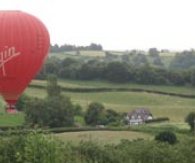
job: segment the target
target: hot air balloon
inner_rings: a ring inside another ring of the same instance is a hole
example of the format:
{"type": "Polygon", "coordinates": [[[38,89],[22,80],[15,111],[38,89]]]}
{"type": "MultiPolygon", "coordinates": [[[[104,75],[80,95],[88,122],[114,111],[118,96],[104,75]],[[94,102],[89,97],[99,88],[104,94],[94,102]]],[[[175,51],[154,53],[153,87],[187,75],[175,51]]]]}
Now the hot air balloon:
{"type": "Polygon", "coordinates": [[[50,44],[49,35],[48,31],[44,25],[40,20],[33,16],[24,12],[20,11],[0,11],[0,93],[8,104],[7,112],[11,111],[15,109],[15,105],[17,100],[23,92],[30,82],[35,76],[38,72],[47,56],[50,44]]]}

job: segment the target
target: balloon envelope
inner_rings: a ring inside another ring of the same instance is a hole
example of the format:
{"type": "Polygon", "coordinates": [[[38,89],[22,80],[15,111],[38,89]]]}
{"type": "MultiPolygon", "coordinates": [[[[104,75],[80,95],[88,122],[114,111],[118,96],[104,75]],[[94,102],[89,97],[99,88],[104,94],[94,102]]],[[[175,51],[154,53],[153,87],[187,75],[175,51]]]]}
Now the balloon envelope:
{"type": "Polygon", "coordinates": [[[40,20],[33,16],[23,12],[19,11],[0,11],[0,93],[8,103],[10,108],[15,104],[17,100],[27,86],[31,80],[37,73],[40,69],[48,53],[49,48],[50,44],[49,38],[49,34],[44,24],[40,20]]]}

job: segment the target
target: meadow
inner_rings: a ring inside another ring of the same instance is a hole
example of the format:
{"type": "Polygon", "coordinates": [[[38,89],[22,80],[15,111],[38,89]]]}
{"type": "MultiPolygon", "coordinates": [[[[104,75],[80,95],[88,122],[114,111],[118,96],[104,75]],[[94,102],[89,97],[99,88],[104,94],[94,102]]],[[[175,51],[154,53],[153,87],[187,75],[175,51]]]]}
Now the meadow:
{"type": "MultiPolygon", "coordinates": [[[[184,123],[185,116],[190,112],[195,111],[195,100],[192,98],[185,98],[159,94],[142,92],[113,91],[107,92],[72,92],[63,91],[62,93],[67,96],[69,96],[74,104],[79,104],[83,107],[84,111],[90,103],[95,101],[101,103],[108,109],[113,109],[121,113],[130,111],[137,108],[148,108],[152,113],[154,117],[170,117],[170,122],[175,123],[180,123],[178,124],[184,123]]],[[[103,81],[79,81],[63,80],[59,80],[59,86],[66,88],[140,88],[148,90],[153,90],[165,92],[177,93],[191,95],[195,95],[195,90],[193,87],[177,86],[155,86],[149,85],[127,84],[115,84],[103,81]]],[[[21,112],[16,116],[11,115],[7,115],[4,110],[0,109],[0,125],[7,125],[9,126],[22,124],[24,120],[24,116],[21,112]]],[[[25,91],[25,94],[35,97],[42,98],[46,97],[46,90],[32,87],[28,87],[25,91]]],[[[46,81],[40,80],[32,80],[31,85],[41,86],[46,87],[46,81]]]]}
{"type": "MultiPolygon", "coordinates": [[[[135,131],[96,131],[74,132],[68,132],[56,134],[54,135],[65,142],[70,142],[77,143],[82,140],[85,141],[91,140],[96,142],[107,143],[119,143],[121,139],[125,139],[132,140],[140,138],[149,140],[154,139],[154,134],[149,132],[154,131],[155,133],[160,129],[173,127],[175,128],[189,130],[188,125],[184,121],[186,115],[190,112],[195,111],[195,100],[192,98],[184,98],[153,93],[139,92],[118,91],[102,92],[72,92],[62,91],[62,94],[69,96],[74,104],[79,104],[83,107],[84,111],[90,103],[95,101],[103,104],[106,109],[113,109],[121,113],[130,111],[137,108],[148,108],[152,113],[154,117],[170,117],[170,122],[155,124],[145,125],[140,128],[135,128],[135,131]]],[[[131,88],[138,88],[168,92],[185,94],[190,95],[195,95],[194,88],[190,87],[166,86],[160,86],[129,84],[115,84],[107,82],[101,81],[79,81],[63,80],[59,80],[59,86],[66,88],[131,88]]],[[[0,113],[0,126],[13,126],[22,125],[24,121],[24,113],[19,113],[15,115],[6,114],[1,108],[0,113]]],[[[46,81],[37,80],[33,80],[30,86],[26,89],[24,93],[30,96],[34,97],[43,98],[47,95],[45,87],[46,87],[46,81]],[[37,86],[41,86],[44,88],[36,88],[31,86],[33,85],[37,86]]],[[[183,134],[182,136],[178,135],[183,139],[183,134]]]]}
{"type": "Polygon", "coordinates": [[[119,142],[123,139],[131,140],[140,139],[144,139],[148,140],[152,139],[152,136],[149,134],[139,132],[129,131],[119,131],[121,132],[115,131],[85,131],[81,132],[67,132],[54,135],[59,139],[65,142],[72,142],[73,144],[77,144],[81,141],[91,141],[95,142],[99,144],[114,144],[121,143],[119,142]]]}
{"type": "Polygon", "coordinates": [[[50,52],[49,57],[56,57],[60,59],[71,58],[84,60],[82,59],[97,58],[105,57],[105,52],[103,51],[79,51],[79,53],[78,55],[76,51],[68,51],[70,52],[58,53],[51,53],[50,52]]]}
{"type": "MultiPolygon", "coordinates": [[[[108,92],[71,92],[63,91],[63,94],[70,97],[73,103],[81,105],[85,110],[90,103],[95,101],[103,104],[108,109],[113,109],[119,112],[128,112],[134,109],[139,108],[148,108],[152,113],[156,117],[169,117],[171,122],[178,123],[183,123],[186,116],[189,112],[195,111],[195,100],[192,98],[185,98],[166,95],[156,94],[157,93],[135,92],[112,91],[108,92]]],[[[191,95],[195,95],[195,89],[191,87],[166,86],[152,86],[148,85],[126,84],[115,84],[107,82],[93,81],[80,81],[60,80],[59,83],[62,87],[71,88],[140,88],[148,90],[154,90],[158,91],[184,94],[191,95]]],[[[43,98],[47,95],[45,89],[41,89],[30,87],[24,92],[28,95],[36,97],[43,98]]],[[[41,81],[35,80],[30,84],[36,85],[40,85],[45,86],[47,81],[41,81]]]]}
{"type": "MultiPolygon", "coordinates": [[[[59,80],[58,83],[61,87],[70,88],[120,88],[137,89],[141,89],[154,91],[158,91],[168,93],[172,93],[188,95],[195,95],[195,87],[187,86],[177,86],[151,85],[146,85],[131,83],[123,83],[121,84],[117,83],[113,83],[106,81],[87,81],[69,80],[59,80]]],[[[46,86],[47,84],[45,80],[33,80],[30,85],[41,86],[46,86]]]]}
{"type": "Polygon", "coordinates": [[[0,127],[5,126],[7,127],[18,126],[22,124],[23,124],[24,120],[24,115],[23,113],[11,114],[7,114],[5,111],[5,105],[6,105],[4,101],[3,102],[2,98],[0,98],[0,127]]]}

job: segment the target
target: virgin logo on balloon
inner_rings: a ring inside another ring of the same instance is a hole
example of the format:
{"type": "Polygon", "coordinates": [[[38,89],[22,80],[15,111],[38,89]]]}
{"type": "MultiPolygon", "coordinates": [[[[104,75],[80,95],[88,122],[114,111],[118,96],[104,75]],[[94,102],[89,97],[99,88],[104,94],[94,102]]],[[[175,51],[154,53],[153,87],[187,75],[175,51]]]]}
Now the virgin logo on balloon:
{"type": "Polygon", "coordinates": [[[15,47],[11,47],[5,50],[0,52],[0,68],[2,69],[3,75],[4,76],[8,75],[6,73],[5,64],[17,56],[21,54],[20,52],[16,52],[16,48],[15,47]]]}

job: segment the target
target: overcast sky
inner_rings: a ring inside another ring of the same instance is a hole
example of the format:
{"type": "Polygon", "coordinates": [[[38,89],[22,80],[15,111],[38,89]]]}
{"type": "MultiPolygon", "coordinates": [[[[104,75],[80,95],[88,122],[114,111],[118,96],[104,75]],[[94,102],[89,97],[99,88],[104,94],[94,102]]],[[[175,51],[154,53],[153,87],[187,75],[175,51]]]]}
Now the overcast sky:
{"type": "Polygon", "coordinates": [[[102,44],[105,49],[119,50],[136,49],[147,49],[151,47],[156,47],[160,49],[166,48],[167,49],[179,50],[195,48],[195,0],[0,0],[0,10],[21,10],[36,16],[42,20],[49,30],[52,44],[56,43],[63,44],[88,45],[92,42],[102,44]]]}

